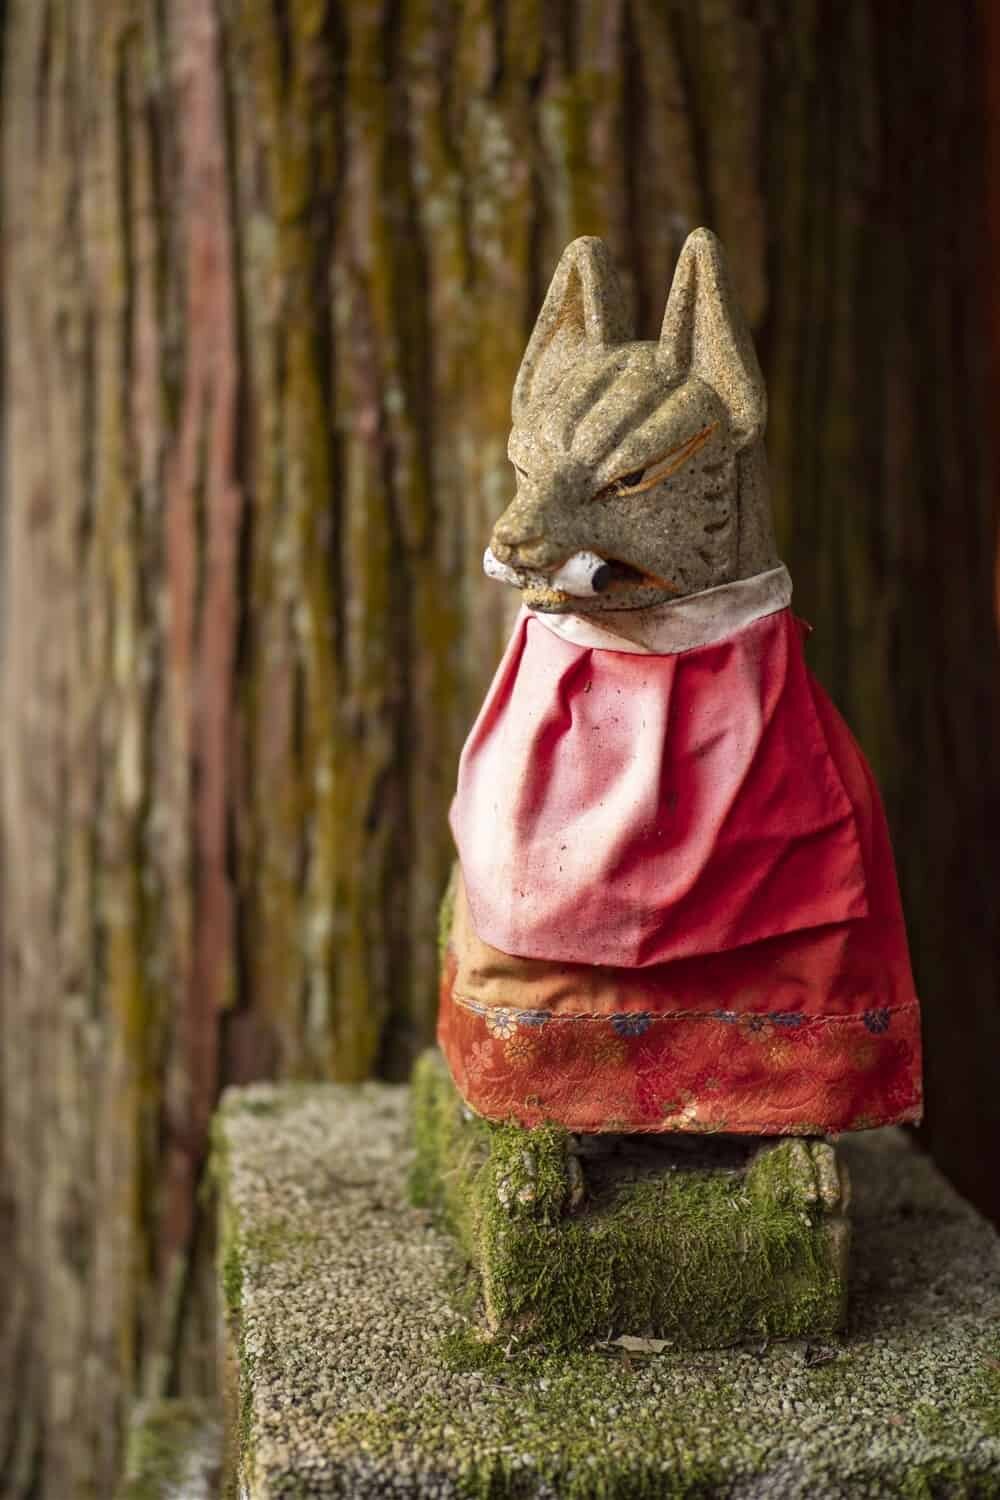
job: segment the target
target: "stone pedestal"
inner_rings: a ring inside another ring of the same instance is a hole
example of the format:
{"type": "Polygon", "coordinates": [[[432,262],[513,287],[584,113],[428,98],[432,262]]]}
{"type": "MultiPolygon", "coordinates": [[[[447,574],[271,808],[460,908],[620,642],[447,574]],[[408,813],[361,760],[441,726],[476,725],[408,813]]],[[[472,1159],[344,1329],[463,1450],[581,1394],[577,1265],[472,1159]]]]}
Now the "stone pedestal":
{"type": "Polygon", "coordinates": [[[360,1086],[257,1086],[228,1094],[218,1122],[216,1159],[221,1203],[220,1275],[233,1380],[227,1436],[232,1455],[229,1493],[250,1500],[399,1497],[571,1500],[710,1495],[745,1500],[872,1500],[879,1497],[1000,1496],[1000,1242],[897,1130],[852,1137],[839,1144],[854,1185],[850,1315],[845,1335],[693,1351],[645,1338],[640,1326],[567,1354],[532,1338],[481,1339],[479,1285],[455,1239],[408,1199],[413,1156],[409,1089],[368,1084],[360,1086]]]}
{"type": "Polygon", "coordinates": [[[827,1337],[842,1327],[846,1309],[848,1241],[846,1174],[826,1140],[778,1139],[768,1141],[684,1135],[649,1137],[574,1137],[557,1128],[525,1129],[487,1124],[465,1109],[438,1051],[421,1057],[414,1074],[415,1201],[438,1210],[481,1275],[486,1329],[502,1341],[513,1334],[567,1350],[602,1337],[637,1334],[678,1347],[720,1347],[750,1338],[827,1337]]]}

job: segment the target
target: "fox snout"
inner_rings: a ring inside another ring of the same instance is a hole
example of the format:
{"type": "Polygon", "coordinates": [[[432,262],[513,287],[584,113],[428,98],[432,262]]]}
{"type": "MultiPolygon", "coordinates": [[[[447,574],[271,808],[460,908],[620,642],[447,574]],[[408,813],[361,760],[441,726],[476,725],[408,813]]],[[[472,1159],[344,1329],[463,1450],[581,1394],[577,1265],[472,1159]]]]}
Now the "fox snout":
{"type": "Polygon", "coordinates": [[[565,554],[552,540],[551,524],[547,524],[540,507],[527,504],[517,496],[495,525],[490,545],[491,550],[498,560],[510,566],[545,571],[558,566],[565,554]]]}
{"type": "Polygon", "coordinates": [[[564,453],[557,464],[548,463],[546,473],[533,476],[525,473],[515,462],[518,478],[516,494],[495,525],[490,547],[496,558],[509,566],[550,573],[588,541],[581,523],[581,502],[592,487],[592,475],[587,467],[564,453]]]}
{"type": "Polygon", "coordinates": [[[510,532],[501,532],[499,526],[494,532],[490,547],[497,559],[510,566],[540,571],[546,571],[556,566],[560,559],[554,552],[550,544],[541,535],[525,536],[510,532]]]}

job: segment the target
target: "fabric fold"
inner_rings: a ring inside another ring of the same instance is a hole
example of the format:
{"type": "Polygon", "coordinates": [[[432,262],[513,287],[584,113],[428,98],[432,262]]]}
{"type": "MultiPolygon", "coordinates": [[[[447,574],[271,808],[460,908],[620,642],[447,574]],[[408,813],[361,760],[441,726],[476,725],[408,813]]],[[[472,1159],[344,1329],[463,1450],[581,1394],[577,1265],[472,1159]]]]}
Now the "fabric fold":
{"type": "Polygon", "coordinates": [[[786,932],[865,916],[867,900],[854,816],[816,715],[797,623],[787,609],[762,617],[726,639],[676,654],[634,654],[574,645],[523,614],[461,758],[452,822],[477,932],[496,949],[525,957],[636,968],[744,945],[786,932]]]}

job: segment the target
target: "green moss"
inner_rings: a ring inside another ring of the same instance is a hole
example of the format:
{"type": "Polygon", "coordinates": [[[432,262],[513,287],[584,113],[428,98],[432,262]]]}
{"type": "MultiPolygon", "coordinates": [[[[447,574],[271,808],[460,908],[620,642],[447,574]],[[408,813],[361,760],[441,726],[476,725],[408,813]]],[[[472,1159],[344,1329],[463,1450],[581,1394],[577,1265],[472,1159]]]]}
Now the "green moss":
{"type": "Polygon", "coordinates": [[[277,1260],[293,1254],[301,1255],[303,1251],[319,1250],[321,1246],[318,1236],[306,1227],[291,1229],[283,1220],[265,1221],[244,1231],[240,1239],[240,1251],[243,1257],[251,1262],[256,1273],[264,1271],[277,1260]]]}
{"type": "Polygon", "coordinates": [[[238,1341],[239,1356],[238,1361],[239,1376],[238,1383],[238,1459],[236,1473],[252,1471],[254,1446],[253,1429],[255,1362],[249,1352],[241,1329],[238,1341]]]}
{"type": "MultiPolygon", "coordinates": [[[[620,1411],[624,1424],[634,1425],[629,1403],[644,1400],[633,1371],[620,1363],[585,1354],[540,1355],[527,1353],[508,1360],[495,1348],[482,1348],[482,1360],[460,1366],[489,1373],[493,1387],[510,1387],[512,1402],[507,1428],[487,1443],[474,1411],[466,1413],[442,1401],[428,1401],[417,1414],[397,1408],[356,1414],[332,1430],[330,1446],[354,1448],[376,1463],[398,1452],[401,1431],[407,1431],[408,1456],[416,1468],[439,1473],[442,1465],[459,1477],[459,1492],[470,1500],[527,1500],[541,1493],[558,1495],[561,1500],[682,1500],[718,1494],[732,1470],[730,1446],[719,1435],[733,1424],[738,1397],[723,1379],[708,1378],[697,1397],[689,1397],[669,1414],[660,1414],[627,1456],[607,1451],[606,1420],[620,1411]]],[[[750,1438],[742,1456],[752,1468],[760,1460],[762,1445],[750,1438]]]]}
{"type": "Polygon", "coordinates": [[[169,1500],[170,1496],[179,1493],[179,1487],[201,1451],[205,1456],[205,1468],[212,1469],[218,1444],[217,1415],[209,1402],[194,1400],[164,1400],[151,1403],[139,1409],[128,1436],[125,1477],[117,1493],[117,1500],[169,1500]]]}
{"type": "Polygon", "coordinates": [[[1000,1345],[995,1354],[976,1369],[971,1380],[969,1395],[969,1407],[991,1437],[1000,1439],[1000,1345]]]}
{"type": "Polygon", "coordinates": [[[474,1248],[474,1207],[466,1182],[487,1162],[490,1146],[489,1129],[484,1122],[473,1119],[465,1121],[441,1084],[440,1068],[435,1053],[426,1051],[417,1061],[411,1079],[412,1120],[415,1151],[410,1180],[410,1192],[413,1203],[441,1213],[468,1253],[474,1248]]]}
{"type": "Polygon", "coordinates": [[[841,1292],[838,1279],[825,1261],[813,1230],[796,1211],[771,1204],[763,1214],[749,1203],[743,1190],[705,1176],[686,1174],[681,1178],[621,1186],[576,1219],[521,1223],[516,1235],[499,1207],[484,1215],[482,1260],[488,1300],[498,1325],[517,1324],[529,1316],[539,1337],[568,1346],[609,1329],[633,1333],[652,1327],[657,1335],[695,1346],[729,1343],[755,1334],[777,1337],[832,1331],[838,1326],[841,1292]]]}
{"type": "Polygon", "coordinates": [[[450,937],[453,919],[459,868],[457,861],[452,865],[448,882],[439,907],[438,918],[438,953],[439,965],[443,965],[450,937]]]}
{"type": "Polygon", "coordinates": [[[206,1182],[210,1183],[219,1205],[219,1228],[216,1247],[216,1265],[226,1311],[232,1321],[237,1317],[242,1290],[243,1273],[229,1190],[229,1166],[225,1132],[221,1110],[213,1119],[210,1134],[210,1151],[206,1182]]]}
{"type": "Polygon", "coordinates": [[[242,1265],[238,1247],[235,1240],[230,1239],[220,1257],[220,1277],[226,1309],[233,1315],[238,1311],[243,1281],[242,1265]]]}
{"type": "Polygon", "coordinates": [[[261,1116],[272,1116],[279,1112],[278,1100],[274,1097],[264,1097],[256,1099],[248,1099],[243,1107],[250,1114],[261,1116]]]}
{"type": "Polygon", "coordinates": [[[927,1459],[920,1467],[901,1474],[891,1493],[899,1496],[901,1500],[994,1500],[1000,1492],[1000,1487],[992,1476],[970,1473],[966,1463],[958,1459],[927,1459]]]}
{"type": "Polygon", "coordinates": [[[914,1409],[914,1421],[920,1433],[934,1441],[941,1441],[948,1436],[951,1426],[946,1415],[937,1407],[928,1402],[921,1402],[914,1409]]]}
{"type": "Polygon", "coordinates": [[[706,1169],[591,1180],[585,1202],[574,1204],[574,1164],[566,1131],[550,1126],[526,1131],[514,1125],[493,1125],[470,1116],[460,1102],[439,1053],[424,1054],[413,1076],[415,1163],[411,1183],[415,1201],[438,1210],[481,1275],[487,1322],[496,1333],[514,1332],[552,1348],[571,1349],[612,1331],[638,1334],[650,1330],[679,1346],[710,1347],[754,1337],[827,1336],[841,1327],[844,1311],[843,1248],[802,1181],[802,1161],[811,1162],[800,1142],[783,1142],[757,1158],[745,1174],[706,1169]]]}

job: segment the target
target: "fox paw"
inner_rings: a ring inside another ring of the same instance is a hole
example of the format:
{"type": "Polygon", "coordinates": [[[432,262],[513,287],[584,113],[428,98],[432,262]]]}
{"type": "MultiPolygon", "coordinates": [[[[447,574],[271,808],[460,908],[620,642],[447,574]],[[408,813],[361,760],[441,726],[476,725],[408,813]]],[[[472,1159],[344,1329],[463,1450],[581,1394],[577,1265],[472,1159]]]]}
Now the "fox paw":
{"type": "Polygon", "coordinates": [[[838,1215],[846,1213],[849,1201],[849,1183],[845,1167],[828,1141],[814,1138],[790,1138],[760,1151],[748,1171],[748,1185],[754,1196],[764,1196],[825,1215],[838,1215]]]}

